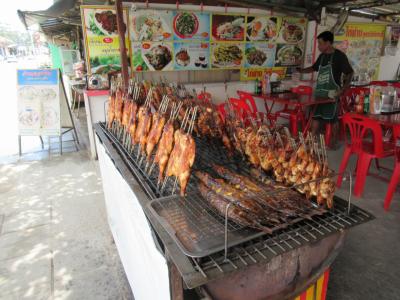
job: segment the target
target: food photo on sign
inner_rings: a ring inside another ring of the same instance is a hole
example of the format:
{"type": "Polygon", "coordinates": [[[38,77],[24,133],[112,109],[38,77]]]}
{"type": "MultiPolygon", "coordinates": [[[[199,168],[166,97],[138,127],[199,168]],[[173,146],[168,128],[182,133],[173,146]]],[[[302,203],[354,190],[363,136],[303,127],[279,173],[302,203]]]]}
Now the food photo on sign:
{"type": "Polygon", "coordinates": [[[301,64],[302,62],[303,54],[303,50],[301,46],[301,45],[278,44],[277,47],[275,61],[275,66],[297,66],[301,64]]]}
{"type": "Polygon", "coordinates": [[[86,21],[86,31],[88,36],[92,35],[95,36],[111,36],[118,35],[117,27],[116,14],[114,10],[108,9],[99,9],[95,8],[93,9],[87,9],[85,21],[86,21]]]}
{"type": "Polygon", "coordinates": [[[240,68],[243,62],[245,52],[243,43],[212,43],[211,48],[211,61],[212,67],[218,69],[223,68],[227,68],[231,69],[240,68]]]}
{"type": "Polygon", "coordinates": [[[173,69],[173,48],[172,43],[162,42],[156,43],[144,42],[144,43],[133,44],[133,56],[132,63],[134,71],[164,71],[173,69]]]}
{"type": "Polygon", "coordinates": [[[281,18],[279,17],[250,16],[249,16],[247,16],[246,39],[248,41],[267,41],[271,42],[275,41],[278,35],[281,24],[281,18]]]}
{"type": "Polygon", "coordinates": [[[174,40],[195,40],[208,41],[210,37],[210,13],[202,13],[179,11],[175,11],[173,14],[173,22],[174,40]]]}
{"type": "Polygon", "coordinates": [[[131,41],[147,41],[156,42],[167,41],[172,39],[172,34],[171,21],[173,17],[171,11],[145,10],[139,10],[131,14],[130,22],[131,28],[131,41]]]}
{"type": "Polygon", "coordinates": [[[306,20],[307,19],[299,18],[295,18],[285,17],[282,21],[282,26],[281,24],[280,31],[278,41],[278,43],[282,43],[297,44],[303,42],[305,38],[306,20]]]}
{"type": "Polygon", "coordinates": [[[275,59],[276,45],[274,44],[262,43],[258,42],[256,43],[246,43],[245,50],[245,56],[244,67],[273,67],[275,63],[275,59]]]}
{"type": "Polygon", "coordinates": [[[217,14],[213,14],[212,17],[212,23],[211,21],[212,26],[211,31],[212,29],[212,37],[214,41],[244,41],[245,33],[245,15],[233,15],[217,14]]]}
{"type": "Polygon", "coordinates": [[[174,49],[175,53],[174,57],[175,59],[175,63],[174,70],[204,70],[210,68],[209,60],[210,54],[210,48],[208,43],[194,42],[190,43],[186,42],[174,42],[174,49]]]}

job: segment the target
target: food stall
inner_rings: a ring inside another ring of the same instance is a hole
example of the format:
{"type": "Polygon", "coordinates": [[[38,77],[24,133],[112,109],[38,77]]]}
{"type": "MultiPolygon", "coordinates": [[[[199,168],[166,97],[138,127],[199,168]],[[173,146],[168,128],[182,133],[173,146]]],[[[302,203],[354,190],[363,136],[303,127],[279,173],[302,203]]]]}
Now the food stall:
{"type": "Polygon", "coordinates": [[[372,215],[335,195],[335,173],[328,168],[326,148],[322,137],[295,138],[283,127],[272,128],[259,119],[241,117],[240,111],[224,105],[229,89],[254,91],[254,83],[222,83],[210,93],[213,101],[206,101],[197,94],[210,85],[174,81],[168,72],[187,72],[189,78],[196,72],[214,72],[222,69],[236,72],[243,80],[266,73],[284,76],[303,61],[306,31],[305,18],[289,16],[261,16],[262,11],[221,7],[171,6],[140,4],[122,6],[118,0],[116,7],[81,7],[85,31],[88,70],[96,68],[122,68],[122,78],[112,78],[109,90],[99,93],[88,90],[85,100],[97,116],[87,123],[93,126],[93,138],[100,164],[109,225],[135,299],[198,299],[206,297],[213,299],[294,299],[301,294],[324,299],[325,293],[320,281],[341,249],[348,229],[373,219],[372,215]],[[104,54],[115,56],[114,62],[105,65],[100,63],[104,54]],[[133,77],[128,79],[128,56],[133,77]],[[159,75],[158,80],[145,80],[155,74],[159,75]],[[127,51],[119,45],[124,41],[128,43],[127,51]],[[120,25],[123,19],[128,26],[120,25]]]}

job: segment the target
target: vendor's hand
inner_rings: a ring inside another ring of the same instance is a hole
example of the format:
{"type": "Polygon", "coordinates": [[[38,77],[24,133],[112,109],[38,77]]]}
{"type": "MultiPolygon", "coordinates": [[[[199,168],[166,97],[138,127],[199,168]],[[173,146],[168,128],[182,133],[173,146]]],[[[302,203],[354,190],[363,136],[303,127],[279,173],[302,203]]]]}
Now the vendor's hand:
{"type": "Polygon", "coordinates": [[[344,91],[345,90],[341,88],[341,90],[340,88],[337,92],[337,97],[341,97],[343,95],[344,91]]]}

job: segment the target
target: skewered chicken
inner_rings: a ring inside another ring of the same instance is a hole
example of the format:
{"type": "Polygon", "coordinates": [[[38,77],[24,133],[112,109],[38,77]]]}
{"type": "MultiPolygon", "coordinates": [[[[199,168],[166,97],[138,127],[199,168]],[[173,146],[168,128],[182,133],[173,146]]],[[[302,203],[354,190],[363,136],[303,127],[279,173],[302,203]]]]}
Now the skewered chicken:
{"type": "Polygon", "coordinates": [[[120,125],[122,121],[123,99],[122,98],[122,92],[119,88],[116,92],[115,99],[115,119],[120,125]]]}
{"type": "Polygon", "coordinates": [[[149,134],[148,135],[147,141],[146,148],[147,159],[149,160],[152,153],[155,147],[159,141],[162,134],[163,130],[166,120],[164,116],[160,113],[156,111],[153,115],[152,126],[149,134]]]}
{"type": "Polygon", "coordinates": [[[164,126],[163,131],[156,153],[154,160],[154,162],[158,164],[159,166],[159,175],[158,179],[160,183],[164,178],[164,171],[167,165],[168,161],[168,159],[172,150],[174,141],[174,126],[172,121],[170,121],[164,126]]]}
{"type": "Polygon", "coordinates": [[[124,100],[123,110],[122,119],[122,126],[125,128],[127,128],[129,124],[130,114],[131,116],[132,103],[134,103],[130,100],[124,100]]]}
{"type": "Polygon", "coordinates": [[[249,161],[255,166],[259,166],[260,162],[260,161],[257,150],[260,144],[261,140],[260,136],[253,130],[251,130],[247,132],[247,137],[245,147],[245,152],[248,157],[249,161]]]}
{"type": "Polygon", "coordinates": [[[145,146],[147,140],[147,136],[150,130],[151,124],[151,116],[152,116],[148,108],[143,106],[139,108],[137,119],[137,126],[135,134],[135,139],[134,137],[135,144],[139,143],[143,152],[144,149],[144,144],[145,146]]]}
{"type": "Polygon", "coordinates": [[[108,109],[107,114],[108,123],[107,126],[109,128],[111,128],[113,122],[115,118],[115,94],[112,90],[111,93],[109,97],[108,109]]]}
{"type": "Polygon", "coordinates": [[[128,131],[130,135],[132,143],[134,144],[134,139],[137,126],[137,117],[138,107],[137,103],[133,102],[131,108],[131,112],[128,124],[128,131]]]}
{"type": "Polygon", "coordinates": [[[169,158],[168,164],[166,172],[166,177],[175,176],[179,180],[181,193],[182,196],[185,195],[186,188],[190,177],[191,168],[194,162],[196,148],[194,138],[189,134],[186,133],[181,129],[175,131],[174,136],[174,147],[169,158]]]}

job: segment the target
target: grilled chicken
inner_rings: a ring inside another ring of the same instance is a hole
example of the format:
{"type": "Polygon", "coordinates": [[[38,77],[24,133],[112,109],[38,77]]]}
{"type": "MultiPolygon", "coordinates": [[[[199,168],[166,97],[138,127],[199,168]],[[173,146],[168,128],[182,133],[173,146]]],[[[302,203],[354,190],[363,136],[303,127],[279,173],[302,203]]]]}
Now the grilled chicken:
{"type": "Polygon", "coordinates": [[[115,99],[115,118],[118,123],[121,124],[122,120],[123,105],[122,92],[121,90],[117,90],[116,92],[115,99]]]}
{"type": "Polygon", "coordinates": [[[152,126],[147,139],[146,150],[147,158],[150,159],[150,157],[156,145],[159,141],[166,121],[165,117],[161,114],[157,112],[156,111],[153,115],[152,126]]]}
{"type": "Polygon", "coordinates": [[[181,129],[175,131],[174,136],[174,147],[169,158],[168,164],[166,172],[167,177],[174,176],[179,179],[181,195],[185,195],[187,184],[189,180],[192,166],[194,162],[196,148],[194,138],[189,134],[186,133],[181,129]]]}
{"type": "Polygon", "coordinates": [[[124,100],[123,110],[122,119],[122,126],[125,128],[127,128],[129,124],[130,114],[131,116],[132,103],[134,103],[130,100],[124,100]]]}
{"type": "Polygon", "coordinates": [[[168,159],[172,150],[174,141],[174,126],[172,122],[166,122],[168,123],[164,126],[163,131],[156,153],[154,160],[154,162],[158,164],[159,166],[159,175],[158,179],[160,183],[164,178],[164,171],[167,165],[168,161],[168,159]]]}
{"type": "Polygon", "coordinates": [[[115,94],[113,93],[111,93],[109,97],[108,109],[107,114],[108,124],[108,128],[111,128],[113,122],[115,118],[115,94]]]}
{"type": "Polygon", "coordinates": [[[137,118],[138,108],[139,108],[136,102],[132,102],[131,106],[131,110],[128,125],[128,131],[129,133],[133,144],[135,144],[134,139],[137,126],[137,118]]]}
{"type": "Polygon", "coordinates": [[[137,126],[134,141],[135,139],[135,144],[139,143],[141,147],[142,151],[144,151],[144,147],[146,143],[147,139],[147,136],[150,130],[151,124],[151,116],[152,116],[148,108],[143,106],[139,108],[137,119],[137,126]]]}

